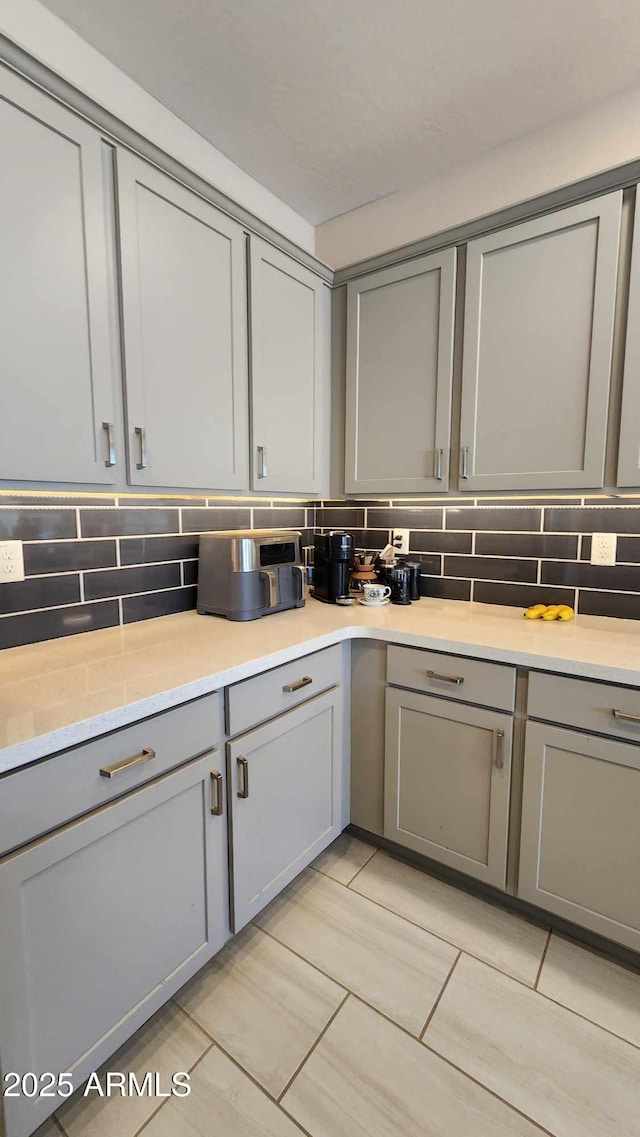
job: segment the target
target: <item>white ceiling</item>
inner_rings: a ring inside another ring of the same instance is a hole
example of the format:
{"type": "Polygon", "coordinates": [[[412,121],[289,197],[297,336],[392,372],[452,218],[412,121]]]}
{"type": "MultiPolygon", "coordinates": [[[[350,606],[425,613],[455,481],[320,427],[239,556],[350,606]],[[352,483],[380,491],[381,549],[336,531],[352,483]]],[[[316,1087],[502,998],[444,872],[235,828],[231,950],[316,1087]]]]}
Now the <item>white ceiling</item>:
{"type": "Polygon", "coordinates": [[[423,182],[453,165],[640,83],[640,0],[43,0],[44,5],[243,169],[315,224],[399,189],[423,182]]]}

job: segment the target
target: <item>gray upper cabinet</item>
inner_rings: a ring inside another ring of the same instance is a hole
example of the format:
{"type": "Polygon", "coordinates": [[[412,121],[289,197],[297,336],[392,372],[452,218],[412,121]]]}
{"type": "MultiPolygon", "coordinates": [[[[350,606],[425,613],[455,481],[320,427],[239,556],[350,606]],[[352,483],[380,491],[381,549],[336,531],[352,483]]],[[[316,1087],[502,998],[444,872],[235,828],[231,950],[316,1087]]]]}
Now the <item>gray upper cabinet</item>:
{"type": "Polygon", "coordinates": [[[330,378],[330,289],[311,272],[261,239],[251,236],[250,241],[250,323],[252,434],[251,487],[257,490],[314,494],[328,491],[330,378]]]}
{"type": "Polygon", "coordinates": [[[473,241],[468,244],[466,279],[460,445],[461,449],[460,487],[468,490],[572,488],[603,486],[603,478],[622,194],[614,193],[473,241]]]}
{"type": "Polygon", "coordinates": [[[640,488],[640,212],[640,201],[636,195],[636,214],[633,238],[624,371],[617,478],[617,486],[640,488]]]}
{"type": "Polygon", "coordinates": [[[222,489],[246,488],[248,481],[248,398],[245,237],[241,226],[160,171],[125,151],[118,151],[117,168],[130,481],[133,485],[222,489]]]}
{"type": "Polygon", "coordinates": [[[114,481],[117,467],[109,464],[108,430],[115,417],[110,345],[105,199],[102,166],[102,141],[98,131],[13,74],[3,69],[0,73],[0,143],[2,150],[2,174],[0,178],[0,334],[1,352],[0,479],[108,484],[114,481]]]}
{"type": "Polygon", "coordinates": [[[445,491],[448,487],[451,410],[456,249],[449,249],[405,264],[359,278],[347,286],[346,493],[386,492],[445,491]]]}

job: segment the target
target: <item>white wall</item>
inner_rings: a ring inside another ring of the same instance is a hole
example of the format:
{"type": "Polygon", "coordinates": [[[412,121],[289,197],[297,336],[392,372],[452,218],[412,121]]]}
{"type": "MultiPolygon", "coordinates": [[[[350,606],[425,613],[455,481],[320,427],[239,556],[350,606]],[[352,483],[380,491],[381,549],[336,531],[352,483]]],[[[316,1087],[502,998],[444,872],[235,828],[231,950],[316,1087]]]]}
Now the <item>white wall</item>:
{"type": "Polygon", "coordinates": [[[308,251],[314,252],[314,230],[310,223],[233,163],[201,136],[125,75],[36,0],[0,0],[0,32],[151,141],[160,146],[192,171],[308,251]]]}
{"type": "Polygon", "coordinates": [[[337,268],[430,235],[640,157],[640,87],[580,114],[501,146],[418,187],[397,192],[326,222],[316,228],[316,255],[330,266],[337,268]]]}

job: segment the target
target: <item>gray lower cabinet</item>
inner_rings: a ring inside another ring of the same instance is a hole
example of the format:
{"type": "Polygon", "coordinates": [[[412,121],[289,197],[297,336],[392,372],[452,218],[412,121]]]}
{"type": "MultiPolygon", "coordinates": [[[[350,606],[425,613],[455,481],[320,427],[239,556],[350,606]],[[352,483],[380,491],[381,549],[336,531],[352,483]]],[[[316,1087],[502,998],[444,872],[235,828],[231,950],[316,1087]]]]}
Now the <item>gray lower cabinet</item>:
{"type": "Polygon", "coordinates": [[[526,738],[521,843],[518,896],[634,950],[640,950],[640,844],[638,837],[638,819],[640,815],[640,746],[544,724],[528,722],[526,738]]]}
{"type": "MultiPolygon", "coordinates": [[[[75,1089],[223,945],[228,936],[228,879],[225,817],[211,812],[224,806],[224,774],[221,751],[215,750],[0,861],[0,983],[2,1072],[71,1072],[75,1089]]],[[[4,1097],[6,1137],[26,1137],[61,1104],[61,1097],[30,1098],[4,1097]]]]}
{"type": "Polygon", "coordinates": [[[344,696],[342,687],[337,686],[299,707],[228,743],[230,807],[233,930],[238,932],[339,834],[348,822],[348,778],[344,731],[344,696]]]}
{"type": "Polygon", "coordinates": [[[442,492],[448,489],[451,416],[456,251],[452,248],[350,281],[347,290],[346,493],[442,492]]]}
{"type": "Polygon", "coordinates": [[[114,425],[114,399],[109,316],[105,199],[100,132],[6,69],[0,69],[0,144],[2,152],[0,187],[0,379],[2,411],[0,415],[0,480],[113,484],[120,456],[111,453],[108,436],[114,425]]]}
{"type": "Polygon", "coordinates": [[[460,488],[474,491],[598,487],[603,483],[622,195],[620,191],[469,242],[467,249],[460,440],[461,451],[460,488]]]}
{"type": "Polygon", "coordinates": [[[384,837],[500,888],[505,888],[512,745],[512,720],[510,715],[390,687],[386,694],[385,782],[384,837]]]}
{"type": "Polygon", "coordinates": [[[260,238],[250,236],[250,324],[252,437],[251,488],[266,491],[316,494],[328,490],[330,417],[330,289],[310,271],[260,238]]]}
{"type": "Polygon", "coordinates": [[[248,486],[248,391],[245,236],[242,227],[193,192],[125,150],[117,151],[117,179],[126,382],[126,403],[129,453],[129,480],[133,485],[194,488],[239,489],[248,486]]]}

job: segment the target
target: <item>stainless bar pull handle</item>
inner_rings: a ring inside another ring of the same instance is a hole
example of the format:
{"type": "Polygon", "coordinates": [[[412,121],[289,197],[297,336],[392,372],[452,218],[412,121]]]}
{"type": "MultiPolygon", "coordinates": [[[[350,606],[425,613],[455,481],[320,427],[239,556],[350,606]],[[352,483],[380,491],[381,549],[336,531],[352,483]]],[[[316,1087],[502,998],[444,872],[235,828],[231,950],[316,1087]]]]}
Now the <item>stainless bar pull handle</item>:
{"type": "Polygon", "coordinates": [[[640,725],[640,716],[633,715],[616,709],[612,709],[612,714],[615,720],[627,723],[640,725]]]}
{"type": "Polygon", "coordinates": [[[139,753],[128,758],[126,758],[112,765],[106,766],[100,768],[100,775],[107,778],[111,778],[117,775],[149,761],[155,757],[155,750],[150,747],[146,747],[139,753]]]}
{"type": "Polygon", "coordinates": [[[146,432],[144,427],[135,426],[134,431],[139,440],[139,459],[136,464],[136,468],[139,470],[145,469],[148,465],[148,459],[146,447],[146,432]]]}
{"type": "Polygon", "coordinates": [[[262,446],[258,446],[257,451],[259,463],[258,478],[266,478],[268,475],[266,452],[266,447],[262,446]]]}
{"type": "Polygon", "coordinates": [[[279,600],[278,578],[275,570],[268,569],[260,571],[260,577],[267,582],[269,594],[269,607],[274,607],[278,604],[279,600]]]}
{"type": "Polygon", "coordinates": [[[249,797],[249,771],[247,758],[242,757],[237,757],[238,775],[238,784],[237,797],[245,799],[249,797]]]}
{"type": "Polygon", "coordinates": [[[107,421],[103,421],[102,426],[106,436],[107,454],[105,461],[105,467],[109,468],[116,466],[116,456],[114,436],[114,424],[107,421]]]}
{"type": "Polygon", "coordinates": [[[211,779],[211,815],[220,816],[223,814],[223,779],[222,774],[218,771],[211,771],[210,777],[211,779]]]}
{"type": "Polygon", "coordinates": [[[470,450],[469,446],[463,446],[461,452],[461,479],[468,479],[469,475],[468,470],[469,456],[470,450]]]}
{"type": "Polygon", "coordinates": [[[504,764],[503,757],[504,730],[493,730],[493,743],[492,764],[498,769],[503,769],[504,764]]]}
{"type": "Polygon", "coordinates": [[[444,452],[445,451],[441,448],[435,450],[434,471],[434,478],[437,480],[443,480],[443,475],[442,471],[444,452]]]}
{"type": "Polygon", "coordinates": [[[293,693],[313,683],[312,677],[304,676],[301,679],[294,683],[284,685],[282,689],[284,693],[293,693]]]}
{"type": "Polygon", "coordinates": [[[464,676],[454,676],[437,673],[432,670],[427,670],[426,674],[429,679],[450,683],[456,685],[462,685],[464,682],[464,676]]]}

